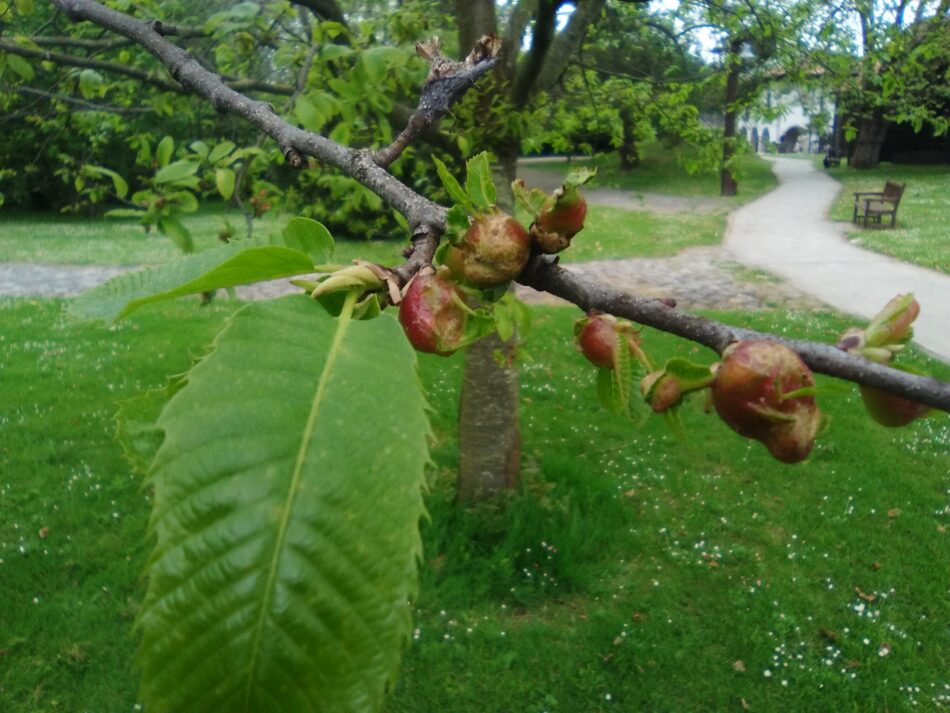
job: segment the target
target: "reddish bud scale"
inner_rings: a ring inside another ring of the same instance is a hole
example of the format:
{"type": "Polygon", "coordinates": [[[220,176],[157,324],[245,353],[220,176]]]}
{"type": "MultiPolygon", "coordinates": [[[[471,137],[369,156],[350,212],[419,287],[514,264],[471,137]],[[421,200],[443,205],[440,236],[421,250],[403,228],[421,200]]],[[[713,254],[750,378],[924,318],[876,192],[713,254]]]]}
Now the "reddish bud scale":
{"type": "Polygon", "coordinates": [[[455,299],[463,296],[457,286],[432,274],[415,276],[400,304],[399,320],[408,339],[416,350],[446,356],[451,354],[462,345],[468,313],[455,299]]]}
{"type": "Polygon", "coordinates": [[[523,270],[530,256],[530,237],[522,225],[512,217],[502,212],[495,212],[480,217],[473,222],[459,244],[451,246],[446,250],[444,261],[453,278],[472,286],[480,288],[494,287],[510,282],[523,270]]]}
{"type": "Polygon", "coordinates": [[[741,341],[730,346],[724,353],[712,387],[713,402],[718,414],[731,428],[742,436],[762,442],[773,456],[783,462],[794,463],[805,459],[810,454],[820,421],[820,415],[813,395],[785,398],[784,395],[815,384],[809,369],[795,352],[778,343],[765,341],[741,341]]]}
{"type": "Polygon", "coordinates": [[[538,224],[544,232],[557,234],[569,239],[582,230],[587,211],[586,198],[575,188],[569,188],[560,196],[556,193],[548,198],[542,208],[538,218],[538,224]]]}
{"type": "Polygon", "coordinates": [[[592,313],[578,323],[581,328],[576,332],[575,346],[591,363],[600,368],[609,369],[614,369],[616,365],[616,352],[622,336],[626,347],[633,352],[638,345],[637,335],[628,323],[620,323],[613,317],[609,315],[592,313]]]}
{"type": "Polygon", "coordinates": [[[931,409],[926,405],[867,386],[861,385],[859,389],[862,400],[871,418],[881,425],[891,428],[901,427],[927,415],[931,409]]]}

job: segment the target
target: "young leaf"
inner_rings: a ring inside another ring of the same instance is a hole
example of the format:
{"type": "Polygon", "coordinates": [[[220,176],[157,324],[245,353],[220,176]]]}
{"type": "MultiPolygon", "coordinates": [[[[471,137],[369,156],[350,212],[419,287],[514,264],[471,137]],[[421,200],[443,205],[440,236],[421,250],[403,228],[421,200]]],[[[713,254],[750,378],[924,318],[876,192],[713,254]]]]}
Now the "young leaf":
{"type": "Polygon", "coordinates": [[[189,372],[188,385],[172,398],[157,423],[166,436],[150,471],[156,499],[151,525],[156,544],[147,566],[148,589],[137,621],[143,704],[151,713],[257,713],[280,710],[379,711],[386,688],[392,685],[401,651],[411,631],[409,601],[414,596],[421,543],[417,525],[424,511],[421,493],[427,461],[425,405],[414,369],[415,357],[396,320],[387,315],[365,322],[332,319],[311,299],[295,296],[242,308],[216,341],[213,352],[189,372]]]}
{"type": "Polygon", "coordinates": [[[174,140],[169,136],[165,136],[158,144],[155,155],[156,161],[159,167],[165,167],[169,162],[174,149],[174,140]]]}
{"type": "Polygon", "coordinates": [[[189,254],[194,252],[194,246],[193,239],[190,232],[177,218],[171,217],[166,217],[158,220],[158,228],[160,232],[170,238],[175,245],[185,254],[189,254]]]}
{"type": "Polygon", "coordinates": [[[229,200],[233,194],[236,178],[233,170],[225,167],[216,169],[215,178],[217,190],[223,199],[229,200]]]}
{"type": "Polygon", "coordinates": [[[472,203],[481,212],[487,212],[496,202],[496,191],[489,162],[487,153],[483,152],[468,160],[467,164],[466,189],[467,194],[472,203]]]}
{"type": "Polygon", "coordinates": [[[85,172],[108,177],[112,180],[116,195],[120,198],[125,198],[128,192],[128,185],[122,176],[108,168],[97,166],[88,165],[83,168],[85,172]]]}
{"type": "Polygon", "coordinates": [[[235,144],[230,141],[222,141],[213,148],[208,155],[208,162],[214,165],[226,157],[234,150],[235,144]]]}
{"type": "Polygon", "coordinates": [[[194,176],[200,166],[195,162],[183,159],[167,165],[161,168],[155,175],[155,183],[175,183],[194,176]]]}
{"type": "Polygon", "coordinates": [[[542,208],[548,197],[546,193],[537,188],[533,188],[529,189],[522,180],[518,179],[512,183],[513,192],[516,200],[529,214],[533,220],[536,220],[542,208]]]}
{"type": "Polygon", "coordinates": [[[446,232],[445,236],[448,241],[454,244],[459,242],[470,226],[469,212],[461,204],[454,204],[448,211],[446,215],[446,232]]]}
{"type": "MultiPolygon", "coordinates": [[[[322,224],[312,219],[303,217],[295,217],[289,221],[282,231],[282,242],[278,243],[308,255],[315,264],[323,264],[329,262],[334,251],[335,243],[328,229],[322,224]]],[[[277,242],[272,239],[272,243],[277,242]]]]}
{"type": "Polygon", "coordinates": [[[627,410],[621,396],[621,391],[618,387],[616,374],[613,370],[603,369],[597,369],[597,391],[598,399],[602,406],[608,411],[616,415],[627,415],[627,410]]]}
{"type": "Polygon", "coordinates": [[[313,266],[309,257],[295,250],[277,246],[263,246],[246,240],[192,255],[171,263],[147,270],[125,273],[81,295],[72,301],[70,311],[76,318],[112,320],[121,318],[143,305],[176,297],[309,272],[313,266]]]}
{"type": "Polygon", "coordinates": [[[10,54],[6,54],[6,61],[9,67],[22,79],[26,81],[32,80],[35,74],[34,70],[29,61],[18,55],[10,54]]]}
{"type": "Polygon", "coordinates": [[[463,206],[469,214],[474,214],[476,210],[465,191],[454,176],[450,173],[447,167],[437,156],[433,156],[439,177],[453,202],[463,206]]]}

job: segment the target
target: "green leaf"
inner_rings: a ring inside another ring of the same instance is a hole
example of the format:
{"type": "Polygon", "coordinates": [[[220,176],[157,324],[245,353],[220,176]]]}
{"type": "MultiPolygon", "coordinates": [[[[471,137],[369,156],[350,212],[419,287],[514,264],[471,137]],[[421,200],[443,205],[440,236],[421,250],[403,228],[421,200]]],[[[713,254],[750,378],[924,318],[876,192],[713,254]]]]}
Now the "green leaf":
{"type": "Polygon", "coordinates": [[[204,161],[208,157],[210,149],[208,145],[204,141],[196,140],[189,145],[189,148],[198,156],[201,161],[204,161]]]}
{"type": "Polygon", "coordinates": [[[519,179],[512,183],[513,192],[517,202],[527,211],[533,220],[537,219],[548,197],[545,192],[537,188],[528,188],[523,181],[519,179]]]}
{"type": "Polygon", "coordinates": [[[311,100],[305,96],[299,96],[295,104],[295,114],[302,127],[308,131],[319,132],[323,127],[327,120],[327,118],[311,100]]]}
{"type": "MultiPolygon", "coordinates": [[[[177,212],[182,212],[186,213],[195,212],[198,207],[198,202],[196,197],[191,192],[184,190],[169,193],[166,197],[170,206],[177,212]]],[[[197,181],[196,177],[194,180],[197,181]]]]}
{"type": "Polygon", "coordinates": [[[119,319],[144,305],[181,296],[311,272],[313,265],[309,257],[295,250],[280,246],[265,245],[252,241],[236,241],[228,245],[204,251],[152,269],[122,274],[74,299],[70,307],[71,313],[78,318],[110,320],[119,319]]]}
{"type": "Polygon", "coordinates": [[[190,371],[187,385],[169,402],[157,424],[166,434],[150,473],[156,501],[150,526],[156,543],[147,566],[148,588],[137,622],[143,703],[150,713],[262,713],[266,711],[379,711],[411,629],[409,602],[416,592],[417,564],[422,549],[417,525],[424,512],[421,494],[427,462],[425,405],[414,369],[415,357],[395,319],[387,315],[367,322],[331,319],[315,302],[301,295],[242,308],[219,337],[211,354],[190,371]]]}
{"type": "Polygon", "coordinates": [[[125,218],[127,217],[140,218],[145,214],[145,210],[135,209],[113,209],[104,213],[105,217],[116,218],[125,218]]]}
{"type": "Polygon", "coordinates": [[[565,190],[582,186],[597,174],[597,168],[579,167],[571,170],[565,179],[563,186],[565,190]]]}
{"type": "Polygon", "coordinates": [[[320,56],[323,61],[331,61],[351,54],[353,50],[343,45],[331,43],[326,43],[320,50],[320,56]]]}
{"type": "Polygon", "coordinates": [[[482,152],[467,161],[466,192],[468,197],[477,209],[482,212],[487,212],[496,202],[496,191],[487,152],[482,152]]]}
{"type": "Polygon", "coordinates": [[[34,8],[34,4],[33,0],[14,0],[15,7],[19,15],[24,16],[32,14],[34,8]]]}
{"type": "Polygon", "coordinates": [[[18,55],[10,54],[6,54],[6,61],[10,68],[25,81],[29,81],[34,78],[35,73],[33,68],[29,61],[18,55]]]}
{"type": "Polygon", "coordinates": [[[509,341],[515,333],[515,323],[508,305],[500,301],[492,306],[494,316],[496,329],[499,337],[503,342],[509,341]]]}
{"type": "Polygon", "coordinates": [[[475,208],[465,191],[457,180],[451,173],[446,166],[437,156],[433,156],[439,177],[449,195],[451,200],[455,203],[463,206],[470,215],[476,213],[475,208]]]}
{"type": "Polygon", "coordinates": [[[214,146],[208,155],[208,162],[214,165],[229,155],[235,148],[235,144],[230,141],[224,141],[214,146]]]}
{"type": "Polygon", "coordinates": [[[168,216],[159,220],[157,225],[160,232],[170,238],[175,245],[184,253],[194,253],[194,244],[190,231],[176,218],[168,216]]]}
{"type": "Polygon", "coordinates": [[[194,176],[200,166],[195,162],[184,159],[163,166],[156,174],[154,179],[156,183],[176,183],[194,176]]]}
{"type": "Polygon", "coordinates": [[[79,74],[79,86],[80,92],[84,98],[88,98],[96,96],[104,81],[102,75],[97,71],[90,69],[84,69],[79,74]]]}
{"type": "Polygon", "coordinates": [[[84,172],[109,177],[112,181],[116,195],[120,198],[124,198],[128,193],[128,184],[121,175],[110,169],[104,167],[87,165],[83,167],[84,172]]]}
{"type": "Polygon", "coordinates": [[[150,390],[138,396],[121,401],[116,416],[116,436],[134,472],[144,477],[163,440],[163,434],[156,424],[162,410],[172,396],[186,384],[184,376],[172,377],[165,387],[150,390]]]}
{"type": "Polygon", "coordinates": [[[456,203],[449,210],[446,215],[446,239],[454,244],[458,242],[470,227],[469,213],[464,206],[456,203]]]}
{"type": "Polygon", "coordinates": [[[627,411],[622,400],[620,390],[617,384],[616,375],[613,370],[603,369],[597,369],[597,383],[596,381],[598,399],[602,406],[608,411],[616,415],[626,415],[627,411]]]}
{"type": "Polygon", "coordinates": [[[171,136],[165,136],[159,143],[156,149],[155,155],[158,166],[161,167],[167,166],[174,150],[174,142],[171,136]]]}
{"type": "Polygon", "coordinates": [[[216,186],[219,193],[225,200],[229,200],[233,194],[236,179],[234,170],[224,167],[216,169],[215,178],[216,186]]]}
{"type": "Polygon", "coordinates": [[[282,244],[291,249],[296,250],[309,256],[313,264],[323,264],[329,262],[334,251],[335,243],[328,229],[322,224],[312,219],[304,217],[297,217],[290,220],[281,232],[282,244]]]}

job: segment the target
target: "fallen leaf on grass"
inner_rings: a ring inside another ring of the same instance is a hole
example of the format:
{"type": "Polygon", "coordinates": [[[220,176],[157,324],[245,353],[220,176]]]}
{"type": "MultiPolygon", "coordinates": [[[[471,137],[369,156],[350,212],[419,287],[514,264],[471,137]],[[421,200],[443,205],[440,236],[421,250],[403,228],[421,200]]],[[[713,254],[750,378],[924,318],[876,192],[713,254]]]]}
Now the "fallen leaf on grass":
{"type": "Polygon", "coordinates": [[[737,660],[731,665],[734,672],[740,673],[744,673],[746,670],[746,666],[742,660],[737,660]]]}
{"type": "Polygon", "coordinates": [[[828,629],[822,626],[819,630],[819,634],[825,639],[833,643],[838,643],[838,635],[835,631],[828,629]]]}
{"type": "Polygon", "coordinates": [[[863,591],[857,586],[853,588],[859,598],[869,603],[873,603],[877,599],[876,595],[872,594],[868,594],[863,591]]]}
{"type": "Polygon", "coordinates": [[[902,512],[900,508],[895,507],[887,511],[888,518],[895,518],[901,515],[902,512]]]}

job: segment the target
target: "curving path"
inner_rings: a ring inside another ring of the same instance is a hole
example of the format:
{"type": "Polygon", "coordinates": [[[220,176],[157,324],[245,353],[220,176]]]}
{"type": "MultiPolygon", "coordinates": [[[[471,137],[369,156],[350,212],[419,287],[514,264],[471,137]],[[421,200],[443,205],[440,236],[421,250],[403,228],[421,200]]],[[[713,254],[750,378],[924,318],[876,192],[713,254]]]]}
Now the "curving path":
{"type": "Polygon", "coordinates": [[[783,278],[794,286],[839,310],[867,319],[873,317],[891,298],[900,293],[913,292],[922,307],[915,325],[915,342],[946,361],[950,361],[950,276],[862,249],[848,242],[844,236],[844,225],[827,220],[826,215],[838,189],[837,182],[815,169],[809,160],[773,159],[773,168],[781,184],[777,189],[733,212],[729,217],[724,246],[739,262],[765,270],[783,278]]]}

